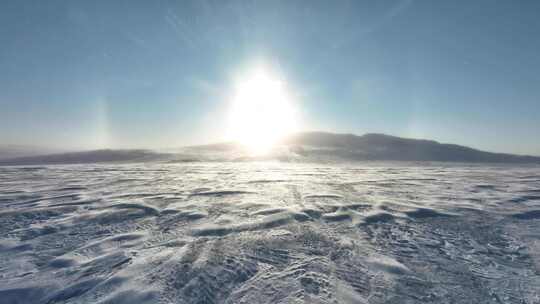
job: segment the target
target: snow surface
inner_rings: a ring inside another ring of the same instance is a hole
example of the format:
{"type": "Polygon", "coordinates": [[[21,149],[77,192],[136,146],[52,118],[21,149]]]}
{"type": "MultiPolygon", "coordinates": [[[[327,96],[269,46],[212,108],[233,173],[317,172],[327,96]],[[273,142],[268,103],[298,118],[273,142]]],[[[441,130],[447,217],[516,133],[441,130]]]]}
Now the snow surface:
{"type": "Polygon", "coordinates": [[[0,167],[0,303],[354,303],[540,303],[540,167],[398,163],[342,164],[298,164],[274,162],[109,165],[84,165],[29,167],[0,167]]]}

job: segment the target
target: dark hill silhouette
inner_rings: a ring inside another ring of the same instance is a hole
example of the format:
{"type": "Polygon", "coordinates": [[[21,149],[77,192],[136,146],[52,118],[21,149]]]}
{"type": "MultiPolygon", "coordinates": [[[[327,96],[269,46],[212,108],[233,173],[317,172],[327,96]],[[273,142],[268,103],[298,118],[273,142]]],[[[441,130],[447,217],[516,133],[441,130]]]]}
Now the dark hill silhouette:
{"type": "Polygon", "coordinates": [[[487,152],[463,146],[452,144],[444,144],[431,140],[411,139],[379,134],[367,134],[360,136],[349,134],[338,134],[323,132],[308,132],[291,135],[281,142],[282,146],[269,155],[259,156],[250,155],[238,144],[229,142],[190,147],[184,148],[174,153],[159,153],[147,150],[101,150],[20,157],[0,160],[0,165],[76,164],[111,162],[146,162],[150,161],[169,162],[216,161],[230,160],[241,161],[273,159],[288,161],[398,161],[432,161],[455,162],[508,163],[535,163],[540,164],[540,157],[487,152]]]}
{"type": "Polygon", "coordinates": [[[477,162],[540,163],[540,157],[487,152],[478,150],[468,147],[452,144],[443,144],[433,140],[411,139],[372,133],[361,136],[350,134],[338,134],[322,132],[308,132],[294,135],[285,140],[286,144],[297,148],[305,155],[325,155],[353,160],[385,160],[408,161],[442,161],[465,162],[477,162]]]}

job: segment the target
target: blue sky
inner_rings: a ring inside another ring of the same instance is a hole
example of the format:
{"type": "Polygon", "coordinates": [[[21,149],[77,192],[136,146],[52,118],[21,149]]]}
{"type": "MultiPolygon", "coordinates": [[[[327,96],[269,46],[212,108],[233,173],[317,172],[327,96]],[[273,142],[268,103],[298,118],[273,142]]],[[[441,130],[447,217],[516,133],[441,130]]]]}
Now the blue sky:
{"type": "Polygon", "coordinates": [[[233,76],[254,62],[263,60],[280,73],[294,93],[301,113],[302,129],[354,133],[374,132],[463,144],[486,150],[540,155],[540,1],[531,1],[175,1],[0,1],[0,144],[26,144],[64,148],[174,147],[221,140],[233,76]]]}

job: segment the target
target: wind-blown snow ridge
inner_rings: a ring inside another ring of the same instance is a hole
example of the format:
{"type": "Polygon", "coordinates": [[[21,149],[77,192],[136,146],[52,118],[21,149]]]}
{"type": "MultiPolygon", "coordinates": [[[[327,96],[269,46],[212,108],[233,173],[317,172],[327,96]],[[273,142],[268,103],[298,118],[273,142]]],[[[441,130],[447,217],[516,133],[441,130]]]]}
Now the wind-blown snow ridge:
{"type": "Polygon", "coordinates": [[[538,303],[540,288],[540,166],[488,166],[433,163],[429,165],[375,163],[370,165],[308,164],[269,162],[237,163],[202,162],[181,164],[63,165],[32,167],[0,167],[0,304],[65,303],[411,303],[538,303]]]}

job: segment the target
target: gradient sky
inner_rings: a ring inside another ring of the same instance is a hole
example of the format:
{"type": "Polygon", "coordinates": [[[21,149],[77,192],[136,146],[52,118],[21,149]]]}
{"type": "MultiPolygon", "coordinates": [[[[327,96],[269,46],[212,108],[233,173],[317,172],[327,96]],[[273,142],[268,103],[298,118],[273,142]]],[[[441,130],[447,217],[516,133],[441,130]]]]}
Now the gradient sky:
{"type": "Polygon", "coordinates": [[[26,144],[64,148],[176,147],[188,144],[206,143],[222,139],[228,98],[235,75],[255,62],[265,61],[285,79],[300,108],[302,129],[355,133],[375,132],[410,137],[426,138],[467,145],[486,150],[540,155],[540,1],[354,1],[53,1],[0,1],[0,144],[26,144]]]}

